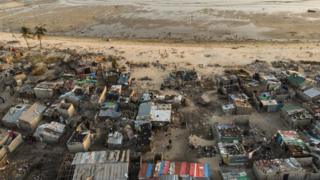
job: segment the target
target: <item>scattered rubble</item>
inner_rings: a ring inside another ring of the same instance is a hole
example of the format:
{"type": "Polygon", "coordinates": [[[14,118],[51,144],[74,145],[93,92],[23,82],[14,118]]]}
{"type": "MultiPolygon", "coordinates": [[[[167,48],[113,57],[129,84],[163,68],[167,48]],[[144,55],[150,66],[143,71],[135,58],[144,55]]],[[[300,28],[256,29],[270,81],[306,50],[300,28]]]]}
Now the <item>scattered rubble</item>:
{"type": "MultiPolygon", "coordinates": [[[[319,179],[320,127],[319,77],[320,64],[303,60],[299,62],[282,60],[269,63],[259,60],[245,66],[233,67],[228,68],[210,64],[188,65],[189,69],[181,68],[179,64],[167,64],[160,61],[141,63],[130,61],[118,56],[72,50],[44,50],[40,52],[28,51],[19,48],[14,50],[2,48],[0,52],[1,63],[8,66],[0,66],[1,110],[2,141],[0,153],[1,157],[1,178],[15,173],[17,178],[49,179],[53,177],[60,179],[77,179],[103,177],[107,171],[109,177],[124,179],[180,178],[187,177],[206,179],[220,175],[224,179],[236,178],[251,179],[252,172],[248,169],[252,168],[257,179],[270,179],[275,178],[286,179],[295,175],[309,179],[319,179]],[[135,71],[143,71],[144,68],[152,68],[164,74],[159,79],[145,74],[135,78],[135,71]],[[211,162],[215,162],[218,170],[211,174],[211,162]],[[218,67],[222,72],[202,73],[218,67]],[[159,81],[159,88],[149,85],[154,81],[159,81]],[[289,169],[288,164],[294,164],[289,169]],[[41,167],[51,167],[47,170],[41,167]]],[[[163,57],[170,55],[164,52],[163,57]]]]}

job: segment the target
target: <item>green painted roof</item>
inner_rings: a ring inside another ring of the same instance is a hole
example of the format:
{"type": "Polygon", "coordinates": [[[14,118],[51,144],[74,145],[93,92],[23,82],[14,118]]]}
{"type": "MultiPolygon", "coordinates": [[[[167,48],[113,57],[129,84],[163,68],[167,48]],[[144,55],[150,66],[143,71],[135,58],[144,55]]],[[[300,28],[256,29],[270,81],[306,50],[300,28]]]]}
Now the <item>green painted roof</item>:
{"type": "Polygon", "coordinates": [[[288,81],[291,85],[296,86],[302,86],[304,84],[305,80],[305,78],[301,76],[297,75],[291,75],[288,77],[288,81]]]}
{"type": "Polygon", "coordinates": [[[282,111],[290,111],[300,109],[301,109],[303,108],[297,105],[291,104],[286,104],[282,107],[282,111]]]}

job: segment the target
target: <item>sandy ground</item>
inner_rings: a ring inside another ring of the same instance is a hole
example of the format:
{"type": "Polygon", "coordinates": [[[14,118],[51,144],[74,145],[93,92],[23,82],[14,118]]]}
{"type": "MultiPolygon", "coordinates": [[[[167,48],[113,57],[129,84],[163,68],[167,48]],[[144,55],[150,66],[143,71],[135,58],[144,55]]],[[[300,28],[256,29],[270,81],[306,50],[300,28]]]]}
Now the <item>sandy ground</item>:
{"type": "Polygon", "coordinates": [[[319,35],[320,21],[318,9],[320,9],[320,2],[316,0],[303,1],[299,0],[224,0],[123,0],[43,0],[24,1],[20,0],[14,1],[4,0],[0,2],[0,31],[7,32],[17,32],[22,25],[31,27],[41,24],[45,24],[51,34],[58,35],[101,37],[127,39],[147,39],[187,41],[187,40],[198,41],[234,40],[241,41],[250,39],[257,40],[273,40],[286,41],[290,40],[313,41],[318,41],[319,35]],[[316,13],[307,13],[309,9],[316,10],[316,13]]]}
{"type": "MultiPolygon", "coordinates": [[[[68,48],[75,49],[79,51],[89,51],[100,52],[108,54],[117,54],[125,57],[128,61],[139,62],[151,62],[160,61],[166,63],[177,63],[197,65],[201,64],[205,65],[210,65],[218,64],[223,66],[244,65],[252,62],[256,60],[266,61],[268,62],[280,60],[290,60],[297,61],[301,60],[320,61],[320,52],[319,43],[284,43],[262,42],[250,42],[230,43],[226,42],[206,43],[163,43],[153,42],[131,41],[122,41],[120,40],[108,41],[96,38],[80,38],[48,36],[44,38],[43,43],[44,48],[57,48],[64,49],[68,48]]],[[[0,33],[0,42],[19,41],[19,42],[13,46],[26,47],[25,39],[22,39],[20,34],[4,33],[0,33]]],[[[28,39],[28,41],[33,48],[38,48],[39,44],[39,41],[32,39],[28,39]]]]}

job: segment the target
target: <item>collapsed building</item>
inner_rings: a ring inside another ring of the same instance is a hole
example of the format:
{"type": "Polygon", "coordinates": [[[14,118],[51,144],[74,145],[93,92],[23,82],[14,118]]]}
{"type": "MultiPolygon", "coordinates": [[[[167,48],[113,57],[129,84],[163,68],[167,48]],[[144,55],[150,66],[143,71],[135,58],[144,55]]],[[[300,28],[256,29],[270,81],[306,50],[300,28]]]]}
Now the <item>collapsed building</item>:
{"type": "Polygon", "coordinates": [[[155,127],[159,127],[167,125],[171,122],[172,107],[171,104],[156,104],[154,103],[150,102],[148,103],[144,103],[140,104],[138,112],[136,119],[138,121],[142,121],[149,122],[155,127]]]}
{"type": "Polygon", "coordinates": [[[70,152],[77,152],[88,151],[91,145],[92,137],[93,135],[89,132],[88,131],[84,132],[75,131],[71,136],[67,142],[67,147],[70,152]]]}
{"type": "Polygon", "coordinates": [[[281,117],[284,118],[285,122],[286,122],[292,127],[303,127],[308,125],[312,122],[313,118],[313,117],[307,110],[302,107],[291,104],[286,104],[281,110],[281,117]]]}
{"type": "Polygon", "coordinates": [[[218,147],[222,160],[223,163],[227,165],[244,165],[248,162],[248,158],[245,150],[242,144],[238,143],[218,143],[218,147]]]}
{"type": "MultiPolygon", "coordinates": [[[[209,106],[203,107],[197,106],[200,115],[212,115],[214,103],[207,103],[213,100],[228,100],[228,103],[222,106],[224,113],[240,115],[254,115],[261,112],[262,116],[276,112],[281,109],[281,117],[287,121],[293,127],[308,133],[305,140],[290,132],[279,131],[271,143],[265,133],[254,133],[254,127],[243,129],[234,124],[222,123],[216,124],[210,127],[217,139],[204,142],[202,137],[190,136],[189,141],[191,146],[190,151],[198,157],[214,157],[219,149],[223,165],[246,165],[250,167],[253,160],[269,159],[263,161],[267,162],[282,155],[273,156],[280,146],[285,153],[284,158],[298,157],[301,167],[305,162],[300,158],[309,158],[319,152],[320,144],[315,135],[319,135],[320,129],[314,116],[320,112],[319,97],[319,89],[315,86],[309,86],[308,81],[304,76],[266,70],[266,74],[258,73],[253,74],[244,70],[230,70],[216,79],[218,91],[223,95],[216,99],[208,95],[211,90],[216,88],[211,86],[207,89],[207,81],[211,81],[211,77],[200,81],[200,77],[195,70],[175,70],[165,79],[161,87],[179,91],[169,92],[176,95],[162,95],[156,90],[144,89],[138,85],[128,72],[114,69],[105,70],[103,62],[87,61],[91,55],[79,55],[74,52],[68,57],[62,57],[63,62],[51,63],[38,65],[34,63],[29,63],[22,67],[17,68],[17,73],[5,72],[11,82],[13,76],[16,80],[16,87],[18,98],[17,105],[13,106],[2,119],[2,124],[10,128],[18,127],[31,133],[34,137],[25,136],[33,144],[33,137],[38,141],[53,143],[60,147],[65,144],[72,157],[66,173],[61,174],[69,179],[135,179],[129,176],[129,156],[127,152],[112,151],[109,149],[120,149],[129,148],[141,155],[148,151],[151,153],[159,147],[153,145],[152,141],[159,131],[168,129],[170,124],[175,128],[186,122],[190,123],[174,112],[184,101],[185,96],[188,102],[200,97],[209,106]],[[304,101],[303,108],[290,108],[290,102],[295,102],[304,101]],[[33,68],[43,67],[44,71],[41,77],[34,74],[33,68]],[[139,93],[144,92],[140,99],[136,94],[135,89],[143,89],[139,93]],[[100,152],[91,150],[104,149],[106,145],[109,150],[100,152]],[[73,157],[75,152],[90,151],[92,152],[80,153],[73,157]],[[253,110],[252,105],[256,106],[258,112],[253,110]],[[40,102],[47,105],[40,106],[40,102]],[[63,143],[56,143],[63,139],[63,143]],[[163,126],[167,128],[154,128],[163,126]],[[304,129],[308,127],[314,127],[310,129],[304,129]],[[311,112],[311,117],[307,111],[311,112]],[[309,139],[309,144],[305,143],[309,139]]],[[[210,179],[210,170],[206,163],[159,161],[155,163],[141,163],[140,168],[139,179],[210,179]]],[[[267,171],[257,175],[262,179],[268,178],[272,179],[278,174],[283,178],[294,177],[294,171],[284,171],[276,164],[276,175],[267,171]]],[[[235,167],[228,167],[232,171],[220,171],[222,179],[248,178],[248,174],[243,171],[235,171],[235,167]]],[[[194,120],[201,128],[192,128],[197,125],[191,126],[191,130],[206,135],[207,122],[194,120]]],[[[316,175],[317,169],[309,165],[304,178],[316,175]],[[308,174],[311,168],[314,174],[308,174]]],[[[7,149],[8,144],[16,138],[11,138],[2,149],[7,149]]],[[[168,132],[163,131],[166,136],[170,136],[168,132]]],[[[260,170],[257,164],[257,174],[260,170]]],[[[254,67],[252,72],[259,69],[254,67]]],[[[47,144],[44,148],[52,146],[47,144]]],[[[299,174],[300,168],[296,168],[299,174]]],[[[17,134],[18,140],[21,135],[17,134]]],[[[63,163],[61,168],[65,167],[63,163]]]]}
{"type": "Polygon", "coordinates": [[[34,91],[36,98],[41,99],[50,99],[54,97],[54,95],[56,95],[60,87],[62,87],[63,83],[64,82],[42,82],[38,84],[37,84],[35,88],[34,87],[34,91]]]}
{"type": "Polygon", "coordinates": [[[182,87],[186,86],[190,86],[194,83],[198,82],[201,79],[197,72],[194,70],[177,70],[179,71],[174,71],[170,73],[168,77],[163,80],[165,81],[161,84],[161,88],[162,90],[166,88],[173,89],[179,89],[182,87]]]}
{"type": "Polygon", "coordinates": [[[62,135],[64,134],[65,130],[65,125],[57,122],[51,121],[53,122],[43,124],[38,126],[33,136],[42,142],[54,143],[58,142],[62,135]]]}
{"type": "Polygon", "coordinates": [[[240,142],[242,141],[242,134],[239,128],[234,124],[220,123],[216,123],[218,124],[213,125],[212,129],[215,136],[219,141],[227,143],[240,142]]]}
{"type": "Polygon", "coordinates": [[[281,131],[279,130],[275,136],[275,141],[287,152],[290,157],[309,157],[310,155],[310,151],[306,144],[305,143],[301,138],[296,131],[281,131]]]}
{"type": "Polygon", "coordinates": [[[259,110],[267,112],[275,112],[279,110],[281,106],[281,105],[276,99],[272,98],[271,94],[268,92],[264,92],[257,96],[255,96],[255,103],[258,109],[259,110]]]}
{"type": "Polygon", "coordinates": [[[45,110],[46,108],[47,107],[38,103],[34,103],[32,106],[25,111],[22,112],[19,118],[18,127],[28,132],[33,132],[31,131],[35,130],[42,118],[42,114],[45,110]]]}
{"type": "Polygon", "coordinates": [[[298,96],[300,96],[302,100],[309,102],[320,100],[320,89],[316,87],[313,87],[306,90],[302,91],[300,91],[298,92],[298,96]]]}
{"type": "Polygon", "coordinates": [[[239,91],[240,87],[239,80],[237,76],[235,75],[229,75],[227,76],[223,76],[217,77],[217,80],[216,80],[218,88],[218,91],[223,94],[228,94],[234,92],[239,91]]]}
{"type": "Polygon", "coordinates": [[[311,180],[316,180],[320,178],[320,174],[319,167],[313,163],[312,158],[304,158],[300,159],[294,158],[289,158],[287,159],[279,159],[265,160],[255,161],[253,165],[253,170],[258,180],[274,180],[291,179],[298,180],[302,179],[311,180]]]}
{"type": "Polygon", "coordinates": [[[235,94],[230,94],[229,93],[228,98],[230,102],[229,104],[226,104],[222,106],[223,111],[228,114],[233,114],[244,115],[251,114],[253,110],[251,105],[249,101],[249,97],[244,93],[233,93],[235,94]]]}
{"type": "Polygon", "coordinates": [[[235,179],[240,180],[240,179],[243,180],[248,180],[250,179],[247,173],[245,173],[247,172],[243,170],[241,171],[242,170],[234,171],[225,171],[221,170],[219,171],[221,176],[222,180],[237,180],[235,179]]]}

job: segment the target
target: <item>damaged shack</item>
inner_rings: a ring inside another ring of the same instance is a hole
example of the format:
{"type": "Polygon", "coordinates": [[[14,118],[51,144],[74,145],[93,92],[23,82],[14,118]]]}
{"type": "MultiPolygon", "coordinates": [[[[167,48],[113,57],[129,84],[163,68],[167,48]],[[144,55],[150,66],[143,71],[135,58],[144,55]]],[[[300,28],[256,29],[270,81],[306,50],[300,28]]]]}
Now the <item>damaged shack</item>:
{"type": "Polygon", "coordinates": [[[17,127],[19,120],[20,117],[22,113],[28,109],[29,105],[25,104],[19,104],[15,106],[10,108],[6,115],[2,118],[2,124],[7,127],[10,128],[12,128],[17,127]]]}
{"type": "Polygon", "coordinates": [[[294,128],[299,127],[303,127],[308,125],[312,122],[313,118],[313,117],[305,108],[295,105],[291,104],[287,104],[281,109],[281,113],[280,115],[285,121],[287,123],[292,127],[294,128]]]}
{"type": "Polygon", "coordinates": [[[281,131],[279,130],[275,136],[275,141],[287,152],[289,156],[294,157],[309,157],[310,155],[310,151],[303,140],[301,138],[299,134],[295,131],[281,131]]]}
{"type": "Polygon", "coordinates": [[[218,123],[214,125],[213,125],[212,129],[215,136],[219,141],[227,143],[241,142],[242,140],[242,134],[240,128],[235,125],[235,124],[222,123],[218,123]]]}
{"type": "Polygon", "coordinates": [[[65,130],[65,125],[57,122],[52,121],[51,123],[47,123],[45,124],[39,125],[35,132],[33,136],[38,140],[42,142],[53,143],[55,143],[59,141],[60,137],[64,134],[65,130]]]}
{"type": "Polygon", "coordinates": [[[218,147],[223,163],[227,165],[244,165],[248,162],[248,158],[245,150],[242,144],[238,143],[218,143],[218,147]]]}
{"type": "Polygon", "coordinates": [[[75,131],[71,136],[67,142],[67,147],[70,152],[77,152],[88,151],[91,145],[92,134],[89,132],[81,132],[75,131]]]}
{"type": "Polygon", "coordinates": [[[152,124],[152,126],[159,127],[164,126],[170,124],[171,120],[172,108],[171,104],[157,104],[149,102],[150,103],[144,103],[140,104],[138,112],[136,119],[138,121],[144,121],[151,122],[152,124]]]}
{"type": "Polygon", "coordinates": [[[34,130],[35,130],[42,118],[42,114],[45,110],[46,108],[47,107],[38,103],[34,103],[30,108],[25,111],[22,112],[19,118],[18,127],[26,131],[31,132],[34,130]]]}
{"type": "Polygon", "coordinates": [[[280,180],[287,179],[298,180],[302,179],[307,180],[315,180],[320,179],[320,175],[319,166],[315,165],[312,160],[312,158],[289,158],[287,159],[279,159],[263,160],[255,161],[253,165],[253,170],[258,180],[280,180]]]}

